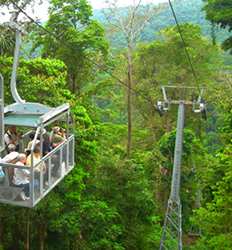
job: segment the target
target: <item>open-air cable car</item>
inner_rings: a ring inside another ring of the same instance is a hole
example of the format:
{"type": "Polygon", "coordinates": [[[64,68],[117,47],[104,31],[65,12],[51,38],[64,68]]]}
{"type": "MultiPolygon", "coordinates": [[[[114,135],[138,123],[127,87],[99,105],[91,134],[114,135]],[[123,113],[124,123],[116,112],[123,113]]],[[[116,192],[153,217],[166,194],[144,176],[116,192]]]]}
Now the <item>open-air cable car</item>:
{"type": "Polygon", "coordinates": [[[0,108],[1,112],[0,123],[0,136],[1,140],[0,147],[1,154],[0,165],[0,203],[4,203],[9,204],[26,207],[33,207],[59,183],[74,167],[74,137],[70,132],[70,124],[71,124],[69,103],[53,108],[49,107],[39,103],[33,103],[27,102],[21,99],[17,91],[16,84],[16,77],[22,29],[15,22],[12,26],[16,31],[16,42],[14,56],[13,68],[11,78],[11,92],[15,102],[5,107],[4,106],[3,78],[0,74],[0,108]],[[53,123],[55,127],[61,121],[66,131],[64,140],[47,152],[43,154],[44,150],[45,135],[51,128],[53,123]],[[5,127],[16,127],[24,132],[20,138],[20,142],[18,146],[17,152],[12,153],[6,152],[6,145],[4,139],[6,131],[5,127]],[[23,153],[28,150],[27,145],[31,137],[31,145],[29,150],[30,164],[21,165],[17,164],[20,156],[19,153],[23,153]],[[16,185],[14,179],[16,174],[26,174],[28,182],[27,187],[27,195],[21,196],[26,193],[25,187],[20,184],[16,185]],[[40,158],[35,158],[34,151],[40,151],[40,158]],[[12,161],[4,161],[7,157],[12,161]]]}

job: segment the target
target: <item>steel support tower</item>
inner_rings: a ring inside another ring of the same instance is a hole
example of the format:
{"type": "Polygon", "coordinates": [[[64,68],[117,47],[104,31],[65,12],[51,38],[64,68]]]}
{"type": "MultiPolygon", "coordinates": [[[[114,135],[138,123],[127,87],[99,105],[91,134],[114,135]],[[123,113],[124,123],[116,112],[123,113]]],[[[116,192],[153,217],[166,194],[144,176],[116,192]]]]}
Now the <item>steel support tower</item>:
{"type": "Polygon", "coordinates": [[[167,207],[161,239],[160,246],[160,250],[164,250],[168,249],[173,250],[182,250],[182,216],[180,196],[180,190],[181,168],[181,163],[183,147],[183,142],[184,120],[185,115],[184,113],[185,107],[183,101],[180,101],[178,110],[178,114],[176,134],[175,148],[174,161],[172,177],[171,191],[167,207]]]}
{"type": "Polygon", "coordinates": [[[206,113],[206,106],[205,102],[202,97],[204,92],[204,88],[197,88],[189,86],[172,86],[162,86],[161,88],[163,96],[163,101],[158,101],[156,107],[157,112],[162,116],[164,112],[168,111],[172,105],[178,105],[178,112],[176,132],[174,159],[172,177],[170,196],[169,196],[165,218],[162,232],[160,246],[159,250],[182,250],[182,210],[180,196],[181,164],[183,149],[184,124],[185,116],[185,106],[192,106],[192,111],[195,113],[200,113],[205,120],[207,118],[206,113]]]}

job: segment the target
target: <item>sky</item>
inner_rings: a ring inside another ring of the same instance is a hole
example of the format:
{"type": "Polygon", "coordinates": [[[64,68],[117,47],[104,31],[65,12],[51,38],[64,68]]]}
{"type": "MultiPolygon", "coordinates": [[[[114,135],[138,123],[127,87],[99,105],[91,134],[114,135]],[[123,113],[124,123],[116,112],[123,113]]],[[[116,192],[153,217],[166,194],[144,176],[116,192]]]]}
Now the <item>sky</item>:
{"type": "MultiPolygon", "coordinates": [[[[47,0],[44,0],[42,5],[36,4],[35,5],[33,9],[35,10],[34,13],[31,9],[27,9],[26,12],[32,17],[41,21],[45,21],[47,20],[48,12],[48,6],[49,4],[47,0]]],[[[98,9],[105,8],[107,7],[106,0],[88,0],[91,5],[92,5],[93,9],[98,9]]],[[[5,8],[0,8],[0,23],[2,23],[8,21],[9,21],[9,11],[5,8]]],[[[136,3],[140,0],[118,0],[119,6],[121,7],[128,6],[134,2],[136,3]]],[[[156,4],[164,2],[166,2],[169,0],[142,0],[142,4],[152,3],[156,4]]],[[[36,2],[40,2],[39,0],[36,2]]],[[[109,1],[111,0],[107,0],[109,1]]]]}

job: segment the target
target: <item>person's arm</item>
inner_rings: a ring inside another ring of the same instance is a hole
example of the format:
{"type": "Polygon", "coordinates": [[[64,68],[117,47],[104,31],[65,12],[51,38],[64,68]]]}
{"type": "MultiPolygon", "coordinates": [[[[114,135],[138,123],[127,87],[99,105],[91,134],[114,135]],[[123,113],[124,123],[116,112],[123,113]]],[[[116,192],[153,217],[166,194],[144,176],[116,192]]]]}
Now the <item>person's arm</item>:
{"type": "Polygon", "coordinates": [[[27,166],[31,166],[31,154],[27,157],[26,164],[27,166]]]}

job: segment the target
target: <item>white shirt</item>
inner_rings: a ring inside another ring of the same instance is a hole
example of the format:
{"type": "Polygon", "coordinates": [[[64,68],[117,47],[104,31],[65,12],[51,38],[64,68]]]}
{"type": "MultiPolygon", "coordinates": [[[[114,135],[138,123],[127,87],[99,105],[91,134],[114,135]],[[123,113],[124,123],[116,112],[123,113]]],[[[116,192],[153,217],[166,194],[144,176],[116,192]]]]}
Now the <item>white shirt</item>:
{"type": "Polygon", "coordinates": [[[8,130],[4,135],[4,140],[7,146],[8,145],[12,143],[16,145],[17,143],[18,145],[18,141],[17,134],[12,133],[8,130]]]}
{"type": "MultiPolygon", "coordinates": [[[[12,152],[8,154],[4,157],[2,158],[0,158],[0,163],[9,163],[14,160],[19,156],[19,153],[17,152],[12,152]]],[[[2,176],[3,174],[3,170],[1,166],[0,165],[0,170],[2,176]]]]}
{"type": "MultiPolygon", "coordinates": [[[[14,172],[13,183],[16,185],[26,184],[29,183],[29,179],[30,171],[26,169],[23,169],[17,168],[13,170],[15,171],[14,172]]],[[[23,166],[25,165],[21,162],[19,161],[15,164],[19,166],[23,166]]]]}
{"type": "Polygon", "coordinates": [[[14,160],[16,160],[19,155],[19,153],[14,151],[15,152],[12,152],[8,154],[1,159],[0,158],[0,163],[9,163],[14,160]]]}

